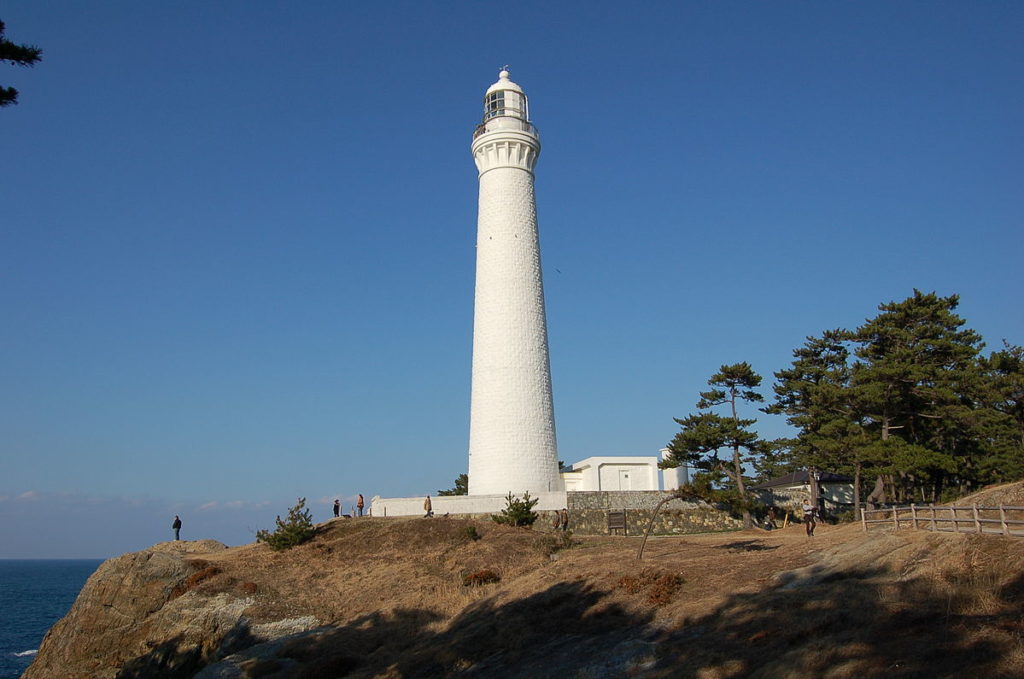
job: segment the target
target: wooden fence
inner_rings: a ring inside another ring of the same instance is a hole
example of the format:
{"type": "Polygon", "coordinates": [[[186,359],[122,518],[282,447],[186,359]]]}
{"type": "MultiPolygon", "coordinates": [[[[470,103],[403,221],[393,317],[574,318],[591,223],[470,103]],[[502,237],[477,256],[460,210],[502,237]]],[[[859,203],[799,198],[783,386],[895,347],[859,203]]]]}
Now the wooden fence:
{"type": "Polygon", "coordinates": [[[954,532],[979,533],[1024,537],[1024,507],[999,505],[995,507],[988,507],[975,505],[965,506],[919,506],[913,505],[872,510],[862,509],[861,518],[863,528],[866,533],[869,524],[886,524],[898,531],[901,527],[923,530],[954,532]]]}

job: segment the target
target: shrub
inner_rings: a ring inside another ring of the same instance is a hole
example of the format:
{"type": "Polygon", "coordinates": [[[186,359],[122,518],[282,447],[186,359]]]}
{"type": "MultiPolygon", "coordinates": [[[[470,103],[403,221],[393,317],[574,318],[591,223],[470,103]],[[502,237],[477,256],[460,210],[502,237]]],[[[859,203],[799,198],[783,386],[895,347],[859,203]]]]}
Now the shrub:
{"type": "Polygon", "coordinates": [[[466,539],[471,542],[480,540],[482,536],[480,535],[475,526],[471,525],[464,527],[463,534],[466,539]]]}
{"type": "Polygon", "coordinates": [[[677,574],[660,571],[645,569],[637,575],[629,575],[621,577],[616,585],[630,594],[637,594],[645,590],[647,594],[646,599],[648,603],[658,606],[667,604],[686,581],[677,574]]]}
{"type": "Polygon", "coordinates": [[[181,596],[201,583],[221,573],[221,568],[214,566],[210,566],[206,561],[196,561],[191,564],[201,569],[191,575],[181,583],[175,586],[170,593],[170,599],[174,599],[181,596]]]}
{"type": "Polygon", "coordinates": [[[638,594],[643,588],[643,584],[639,578],[635,576],[624,576],[619,579],[617,584],[619,588],[623,589],[630,594],[638,594]]]}
{"type": "Polygon", "coordinates": [[[463,586],[478,586],[486,584],[493,583],[500,581],[500,577],[492,570],[487,568],[468,574],[463,577],[463,586]]]}
{"type": "Polygon", "coordinates": [[[842,523],[849,523],[854,522],[859,520],[853,509],[850,509],[839,512],[835,515],[837,522],[842,523]]]}
{"type": "Polygon", "coordinates": [[[672,598],[684,583],[684,579],[680,576],[674,574],[664,573],[654,577],[647,591],[647,601],[654,605],[664,605],[670,602],[672,598]]]}
{"type": "Polygon", "coordinates": [[[264,542],[272,549],[276,551],[285,550],[308,541],[314,536],[315,532],[310,511],[305,508],[305,498],[299,498],[297,504],[289,510],[287,521],[278,516],[276,520],[277,527],[275,531],[259,530],[256,535],[258,541],[264,542]]]}
{"type": "Polygon", "coordinates": [[[543,550],[546,555],[551,556],[562,550],[571,548],[581,544],[579,540],[572,540],[572,531],[558,531],[553,534],[547,534],[540,538],[537,543],[543,550]]]}
{"type": "Polygon", "coordinates": [[[538,518],[538,514],[531,510],[540,500],[530,498],[529,492],[526,492],[521,500],[509,492],[506,498],[507,506],[497,515],[492,515],[492,520],[498,523],[519,527],[531,527],[538,518]]]}

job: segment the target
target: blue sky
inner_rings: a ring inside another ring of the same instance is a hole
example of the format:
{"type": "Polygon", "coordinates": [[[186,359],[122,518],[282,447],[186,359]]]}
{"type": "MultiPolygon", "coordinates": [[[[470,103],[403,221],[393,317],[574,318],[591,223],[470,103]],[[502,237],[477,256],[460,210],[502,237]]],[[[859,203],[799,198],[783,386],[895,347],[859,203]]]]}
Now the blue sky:
{"type": "MultiPolygon", "coordinates": [[[[245,543],[302,495],[323,519],[333,497],[418,495],[448,487],[466,467],[477,183],[469,146],[485,90],[504,63],[527,92],[543,144],[537,187],[560,458],[569,462],[597,454],[653,454],[671,438],[718,365],[746,360],[770,382],[806,335],[855,325],[916,289],[962,295],[960,312],[992,347],[1024,341],[1022,250],[1024,117],[1024,5],[1018,2],[684,2],[678,3],[278,2],[85,3],[13,0],[1,9],[9,40],[40,45],[45,59],[32,70],[0,65],[0,83],[21,90],[20,104],[0,111],[0,313],[0,557],[105,557],[167,539],[175,512],[186,522],[182,536],[245,543]]],[[[768,438],[786,433],[782,420],[761,414],[759,429],[768,438]]]]}

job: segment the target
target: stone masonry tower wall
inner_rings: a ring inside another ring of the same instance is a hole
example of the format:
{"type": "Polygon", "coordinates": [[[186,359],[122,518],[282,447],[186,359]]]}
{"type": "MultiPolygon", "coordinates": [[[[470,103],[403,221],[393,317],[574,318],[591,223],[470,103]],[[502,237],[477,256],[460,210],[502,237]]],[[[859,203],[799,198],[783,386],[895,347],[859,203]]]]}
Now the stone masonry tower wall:
{"type": "Polygon", "coordinates": [[[540,150],[539,136],[529,120],[526,95],[504,69],[485,95],[484,122],[475,129],[472,151],[479,173],[479,199],[469,454],[469,493],[473,495],[560,491],[543,288],[534,191],[534,169],[540,150]]]}

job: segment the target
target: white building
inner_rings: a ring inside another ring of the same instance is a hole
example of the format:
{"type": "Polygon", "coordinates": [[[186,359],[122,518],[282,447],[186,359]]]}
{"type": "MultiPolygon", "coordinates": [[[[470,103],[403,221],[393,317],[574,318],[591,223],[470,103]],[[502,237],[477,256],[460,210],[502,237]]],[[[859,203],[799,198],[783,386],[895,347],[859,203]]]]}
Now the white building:
{"type": "Polygon", "coordinates": [[[575,463],[570,468],[563,468],[561,475],[567,491],[598,491],[659,490],[659,479],[658,460],[656,456],[605,456],[601,457],[590,457],[575,463]]]}

